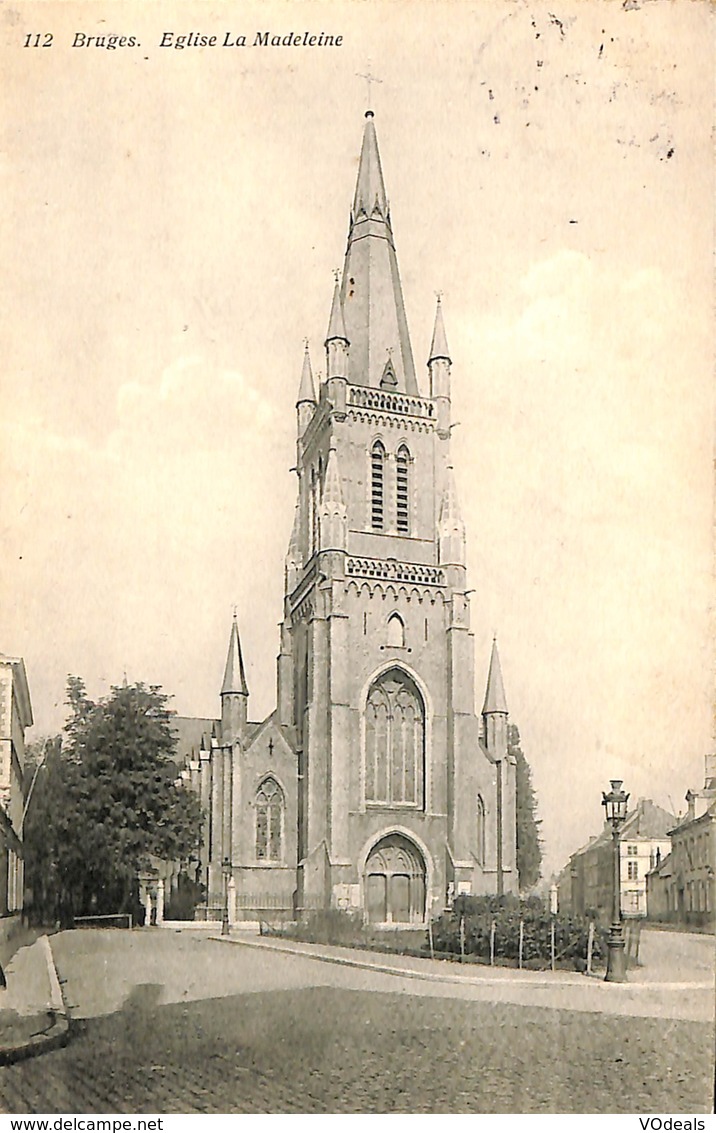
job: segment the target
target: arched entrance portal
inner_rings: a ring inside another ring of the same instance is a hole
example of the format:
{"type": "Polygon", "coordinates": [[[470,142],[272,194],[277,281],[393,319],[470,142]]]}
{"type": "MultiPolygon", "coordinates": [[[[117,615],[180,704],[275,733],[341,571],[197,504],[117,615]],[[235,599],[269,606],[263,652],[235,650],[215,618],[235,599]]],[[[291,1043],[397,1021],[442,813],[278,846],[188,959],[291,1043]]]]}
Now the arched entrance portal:
{"type": "Polygon", "coordinates": [[[426,869],[422,854],[414,843],[401,834],[393,833],[379,841],[368,856],[365,869],[365,893],[366,909],[369,922],[379,924],[423,924],[425,914],[426,869]]]}

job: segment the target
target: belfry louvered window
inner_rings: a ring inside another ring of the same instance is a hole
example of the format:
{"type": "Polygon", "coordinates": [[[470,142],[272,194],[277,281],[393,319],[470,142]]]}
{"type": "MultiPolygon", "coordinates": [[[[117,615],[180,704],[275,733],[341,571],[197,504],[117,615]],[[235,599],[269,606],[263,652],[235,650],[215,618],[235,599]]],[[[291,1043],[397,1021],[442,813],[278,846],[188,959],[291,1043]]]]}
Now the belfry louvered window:
{"type": "Polygon", "coordinates": [[[385,519],[384,496],[385,464],[385,450],[380,441],[375,441],[371,451],[371,527],[375,530],[383,530],[385,519]]]}
{"type": "Polygon", "coordinates": [[[396,463],[396,501],[397,529],[399,533],[409,534],[409,469],[410,455],[406,446],[402,445],[397,452],[396,463]]]}

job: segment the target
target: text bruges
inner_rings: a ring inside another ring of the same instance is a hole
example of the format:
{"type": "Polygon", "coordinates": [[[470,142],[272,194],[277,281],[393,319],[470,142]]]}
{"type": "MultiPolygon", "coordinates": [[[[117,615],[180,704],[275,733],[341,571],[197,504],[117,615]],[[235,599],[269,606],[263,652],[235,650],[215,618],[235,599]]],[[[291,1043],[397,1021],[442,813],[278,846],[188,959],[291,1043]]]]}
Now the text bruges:
{"type": "MultiPolygon", "coordinates": [[[[250,46],[279,47],[299,46],[304,47],[340,47],[343,43],[343,35],[330,35],[323,32],[315,34],[306,31],[302,33],[274,34],[267,32],[256,32],[250,46]]],[[[165,31],[162,35],[159,46],[180,49],[196,47],[244,47],[248,45],[248,36],[226,32],[222,40],[216,35],[206,35],[194,32],[179,36],[170,31],[165,31]]]]}

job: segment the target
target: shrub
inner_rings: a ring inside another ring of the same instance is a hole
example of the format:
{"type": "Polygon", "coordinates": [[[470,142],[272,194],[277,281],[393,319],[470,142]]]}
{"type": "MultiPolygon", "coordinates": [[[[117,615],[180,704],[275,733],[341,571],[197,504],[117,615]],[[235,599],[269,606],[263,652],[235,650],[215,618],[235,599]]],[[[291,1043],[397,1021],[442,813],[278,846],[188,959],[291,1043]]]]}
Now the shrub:
{"type": "MultiPolygon", "coordinates": [[[[585,919],[560,916],[552,917],[545,903],[539,898],[533,897],[523,900],[511,895],[479,897],[460,896],[455,900],[453,908],[435,919],[432,925],[433,945],[436,952],[460,954],[460,921],[464,922],[465,954],[471,957],[489,960],[491,928],[495,925],[495,958],[515,962],[519,957],[520,921],[523,927],[523,964],[533,967],[549,964],[551,959],[551,925],[554,920],[556,960],[584,967],[586,962],[589,922],[585,919]]],[[[606,932],[595,926],[592,962],[596,963],[606,955],[606,932]]]]}
{"type": "Polygon", "coordinates": [[[362,944],[366,935],[362,913],[332,908],[323,910],[307,911],[303,913],[301,919],[291,933],[292,938],[311,943],[334,944],[362,944]]]}

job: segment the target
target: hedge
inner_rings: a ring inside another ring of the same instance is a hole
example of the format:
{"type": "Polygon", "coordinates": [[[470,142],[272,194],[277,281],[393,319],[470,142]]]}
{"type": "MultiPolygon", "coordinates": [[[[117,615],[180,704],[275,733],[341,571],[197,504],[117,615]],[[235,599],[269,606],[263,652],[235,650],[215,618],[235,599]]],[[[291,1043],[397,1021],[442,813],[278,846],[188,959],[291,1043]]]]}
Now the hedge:
{"type": "MultiPolygon", "coordinates": [[[[452,908],[432,921],[432,945],[435,953],[461,954],[461,920],[464,928],[464,950],[466,956],[490,961],[490,937],[494,923],[494,955],[496,959],[519,961],[520,922],[523,927],[522,961],[525,966],[540,966],[551,963],[551,930],[554,922],[556,961],[584,968],[586,962],[590,921],[586,919],[550,914],[545,902],[538,898],[522,899],[510,895],[501,897],[481,897],[461,896],[456,899],[452,908]]],[[[606,931],[595,925],[591,962],[597,964],[606,957],[606,931]]]]}

